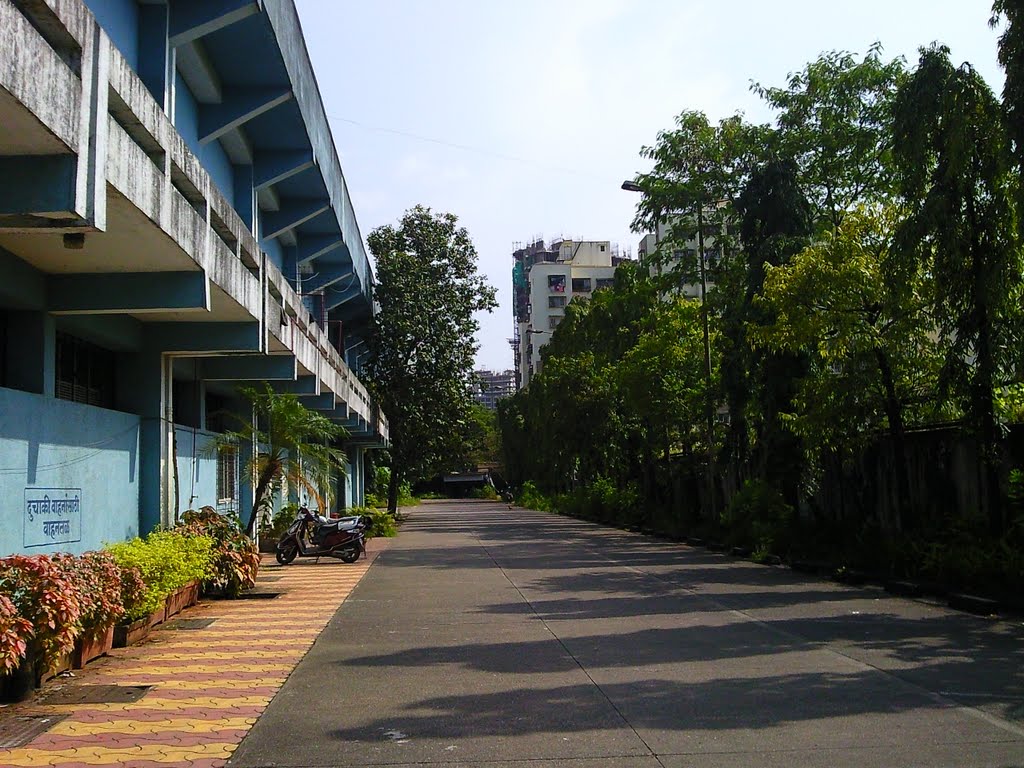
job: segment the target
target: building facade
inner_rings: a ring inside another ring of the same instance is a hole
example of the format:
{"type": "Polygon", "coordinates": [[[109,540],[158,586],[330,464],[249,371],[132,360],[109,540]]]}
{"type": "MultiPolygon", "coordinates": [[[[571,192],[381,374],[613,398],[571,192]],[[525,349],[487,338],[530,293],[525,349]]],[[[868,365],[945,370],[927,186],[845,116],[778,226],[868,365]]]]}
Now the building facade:
{"type": "Polygon", "coordinates": [[[497,410],[497,404],[499,400],[512,396],[516,390],[516,379],[514,370],[507,370],[499,372],[487,370],[478,370],[474,374],[479,383],[479,390],[473,393],[475,401],[492,411],[497,410]]]}
{"type": "Polygon", "coordinates": [[[624,259],[610,241],[577,241],[561,239],[546,245],[542,239],[513,252],[514,335],[510,342],[514,351],[517,386],[522,389],[541,369],[540,350],[546,345],[565,314],[565,308],[574,297],[590,297],[594,291],[612,285],[616,268],[624,259]]]}
{"type": "Polygon", "coordinates": [[[254,447],[242,444],[234,455],[217,455],[209,446],[234,414],[248,414],[236,391],[240,384],[268,382],[347,427],[348,478],[338,478],[337,507],[363,501],[363,453],[387,443],[387,424],[356,375],[365,352],[364,334],[372,317],[372,274],[292,0],[42,0],[31,2],[0,1],[0,339],[0,555],[12,552],[84,551],[174,522],[180,511],[205,505],[248,513],[253,487],[243,469],[254,447]]]}

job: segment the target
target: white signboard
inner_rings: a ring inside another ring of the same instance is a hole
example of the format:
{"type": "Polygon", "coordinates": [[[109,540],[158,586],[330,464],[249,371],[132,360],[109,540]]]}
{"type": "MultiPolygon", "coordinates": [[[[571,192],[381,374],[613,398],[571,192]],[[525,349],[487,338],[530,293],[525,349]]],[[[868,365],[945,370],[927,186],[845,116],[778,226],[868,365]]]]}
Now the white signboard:
{"type": "Polygon", "coordinates": [[[78,488],[24,488],[24,532],[23,543],[25,547],[36,547],[79,542],[81,537],[82,490],[78,488]]]}

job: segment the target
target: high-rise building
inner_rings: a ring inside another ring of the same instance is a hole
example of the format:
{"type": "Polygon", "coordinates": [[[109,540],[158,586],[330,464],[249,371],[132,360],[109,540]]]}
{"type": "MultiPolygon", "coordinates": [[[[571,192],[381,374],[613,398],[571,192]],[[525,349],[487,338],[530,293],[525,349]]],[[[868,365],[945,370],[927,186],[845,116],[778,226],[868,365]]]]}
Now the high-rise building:
{"type": "Polygon", "coordinates": [[[515,395],[516,387],[515,370],[507,370],[499,372],[487,370],[479,370],[475,372],[479,387],[474,393],[474,398],[477,402],[491,410],[497,410],[497,401],[515,395]]]}
{"type": "Polygon", "coordinates": [[[576,241],[569,239],[557,239],[547,245],[540,239],[513,252],[514,335],[511,341],[515,358],[517,387],[526,387],[533,376],[541,370],[540,350],[546,345],[565,314],[565,308],[573,298],[580,296],[589,298],[595,290],[611,286],[617,266],[628,257],[619,255],[617,247],[609,241],[576,241]]]}

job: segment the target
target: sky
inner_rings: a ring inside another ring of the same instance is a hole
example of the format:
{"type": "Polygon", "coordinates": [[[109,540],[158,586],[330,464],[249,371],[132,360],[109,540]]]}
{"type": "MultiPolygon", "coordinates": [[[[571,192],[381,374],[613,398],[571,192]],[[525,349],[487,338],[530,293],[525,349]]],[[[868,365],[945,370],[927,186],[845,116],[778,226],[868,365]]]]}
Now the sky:
{"type": "Polygon", "coordinates": [[[990,0],[618,0],[295,0],[363,238],[376,227],[396,223],[406,210],[417,204],[457,215],[477,246],[481,274],[497,289],[498,309],[480,317],[478,367],[499,370],[512,368],[511,254],[517,243],[561,237],[612,241],[635,254],[640,236],[629,231],[637,197],[620,189],[621,182],[650,167],[639,155],[684,110],[702,110],[714,121],[742,111],[751,122],[771,122],[774,116],[750,90],[751,81],[775,87],[824,51],[840,50],[863,54],[874,41],[882,43],[886,59],[901,56],[914,65],[919,47],[937,40],[949,46],[955,63],[969,60],[999,94],[1004,80],[995,55],[998,31],[989,28],[990,0]]]}

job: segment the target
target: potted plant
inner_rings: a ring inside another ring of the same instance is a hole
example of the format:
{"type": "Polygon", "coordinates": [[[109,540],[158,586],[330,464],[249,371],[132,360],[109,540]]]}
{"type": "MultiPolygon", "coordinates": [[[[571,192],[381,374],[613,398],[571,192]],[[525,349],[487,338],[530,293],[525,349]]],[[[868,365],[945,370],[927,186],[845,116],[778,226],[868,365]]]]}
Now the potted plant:
{"type": "Polygon", "coordinates": [[[45,555],[27,556],[15,555],[0,559],[0,580],[4,583],[7,596],[16,608],[17,614],[32,625],[32,634],[26,644],[23,663],[29,666],[34,684],[38,685],[46,674],[56,672],[65,661],[69,662],[75,639],[81,632],[81,594],[71,575],[74,569],[70,562],[75,558],[69,555],[57,555],[52,558],[45,555]]]}
{"type": "Polygon", "coordinates": [[[82,596],[82,633],[76,641],[72,664],[75,669],[81,669],[91,660],[104,654],[113,647],[114,626],[125,616],[122,592],[122,573],[116,562],[109,552],[88,552],[74,561],[74,574],[82,596]]]}
{"type": "Polygon", "coordinates": [[[258,548],[241,530],[236,516],[221,515],[213,507],[205,506],[198,511],[189,511],[184,514],[181,522],[174,531],[186,536],[210,538],[213,543],[213,555],[211,572],[204,580],[204,587],[207,592],[215,592],[227,597],[237,597],[241,592],[254,586],[260,563],[258,548]]]}
{"type": "Polygon", "coordinates": [[[144,539],[136,539],[110,546],[109,551],[121,568],[136,568],[145,586],[144,594],[134,601],[126,614],[131,623],[115,631],[115,645],[130,644],[144,637],[148,630],[183,608],[195,593],[198,582],[211,577],[213,557],[213,541],[209,536],[191,535],[183,530],[153,532],[144,539]]]}
{"type": "MultiPolygon", "coordinates": [[[[20,616],[13,601],[4,594],[0,594],[0,701],[17,701],[27,696],[34,686],[34,675],[31,665],[25,662],[28,644],[34,633],[31,622],[20,616]]],[[[7,593],[8,585],[4,580],[0,580],[0,590],[7,593]]]]}
{"type": "Polygon", "coordinates": [[[271,554],[275,552],[277,543],[285,532],[295,519],[299,508],[298,504],[289,503],[282,506],[280,510],[271,517],[269,514],[265,516],[259,530],[259,549],[261,553],[271,554]]]}

